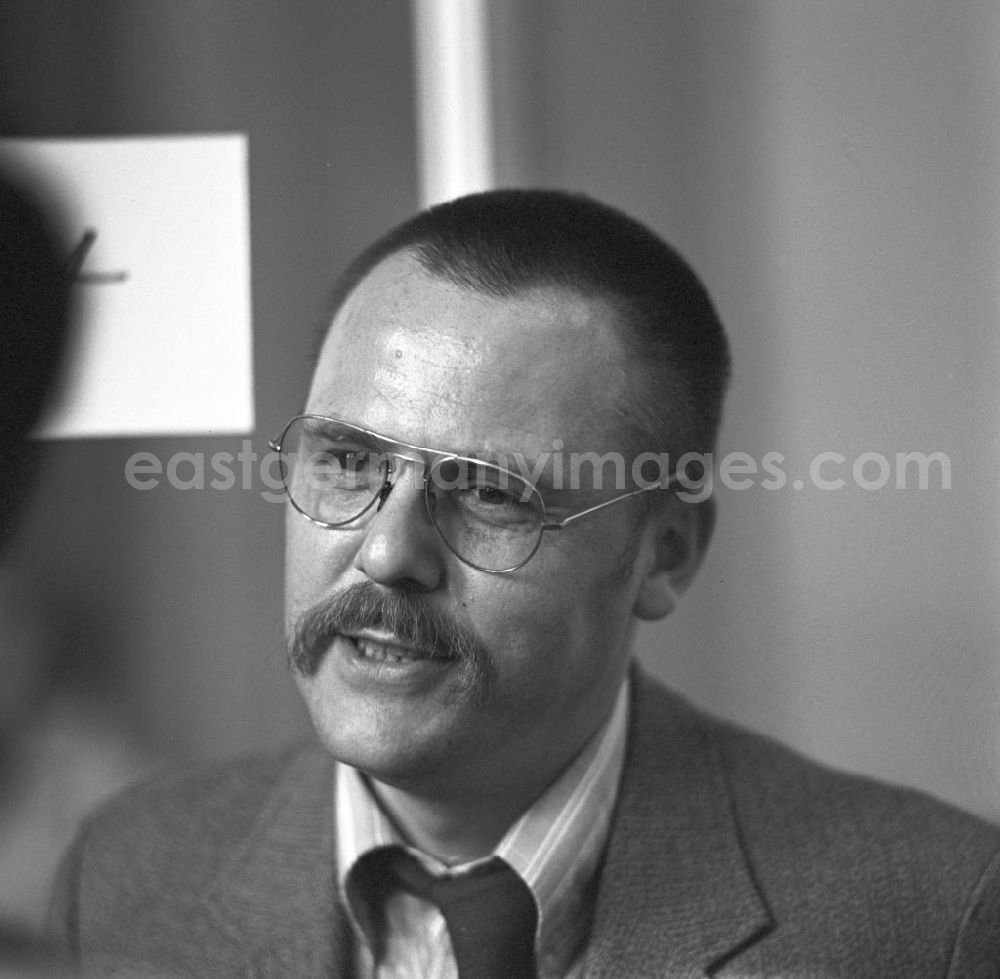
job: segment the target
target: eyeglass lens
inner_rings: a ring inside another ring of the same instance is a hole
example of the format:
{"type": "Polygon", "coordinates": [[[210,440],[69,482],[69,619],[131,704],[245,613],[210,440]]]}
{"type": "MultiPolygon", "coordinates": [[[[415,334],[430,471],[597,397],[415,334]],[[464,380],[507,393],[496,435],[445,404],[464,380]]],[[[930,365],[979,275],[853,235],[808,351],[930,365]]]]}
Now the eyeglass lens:
{"type": "MultiPolygon", "coordinates": [[[[425,475],[426,501],[431,520],[450,549],[465,562],[487,571],[511,570],[528,560],[538,546],[544,514],[541,498],[531,486],[515,474],[488,463],[447,456],[432,463],[425,475]]],[[[307,415],[291,421],[281,440],[286,488],[295,507],[312,520],[331,527],[343,526],[360,517],[374,504],[400,458],[399,447],[345,423],[307,415]]]]}

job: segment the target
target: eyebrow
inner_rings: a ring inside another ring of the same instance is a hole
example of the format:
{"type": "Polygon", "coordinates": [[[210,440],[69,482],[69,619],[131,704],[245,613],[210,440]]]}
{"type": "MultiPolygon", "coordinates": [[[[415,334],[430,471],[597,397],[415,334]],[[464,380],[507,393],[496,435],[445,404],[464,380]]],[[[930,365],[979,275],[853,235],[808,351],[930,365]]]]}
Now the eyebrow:
{"type": "Polygon", "coordinates": [[[379,445],[376,437],[365,432],[340,427],[339,423],[319,418],[307,418],[305,425],[306,432],[312,437],[316,438],[325,437],[332,441],[347,441],[366,447],[375,448],[379,445]]]}
{"type": "MultiPolygon", "coordinates": [[[[529,478],[534,471],[534,467],[530,467],[528,472],[520,477],[531,485],[537,490],[552,495],[556,492],[553,482],[544,470],[536,476],[530,479],[529,478]]],[[[515,474],[520,475],[520,473],[515,474]]]]}
{"type": "MultiPolygon", "coordinates": [[[[543,464],[539,458],[526,458],[524,452],[503,447],[495,447],[488,451],[474,449],[452,450],[426,446],[426,450],[443,455],[469,459],[503,469],[532,486],[544,495],[552,495],[564,492],[565,488],[557,491],[547,469],[547,461],[543,464]]],[[[306,430],[311,436],[332,438],[342,432],[341,421],[320,416],[306,415],[306,430]]],[[[381,448],[383,444],[390,448],[395,443],[406,447],[411,443],[399,442],[391,437],[356,429],[360,426],[349,430],[348,434],[355,443],[373,449],[381,448]]]]}
{"type": "Polygon", "coordinates": [[[467,453],[467,456],[506,470],[540,491],[546,491],[550,494],[557,492],[547,470],[547,461],[543,464],[539,458],[526,458],[524,453],[519,451],[508,451],[501,449],[494,449],[488,454],[467,453]]]}

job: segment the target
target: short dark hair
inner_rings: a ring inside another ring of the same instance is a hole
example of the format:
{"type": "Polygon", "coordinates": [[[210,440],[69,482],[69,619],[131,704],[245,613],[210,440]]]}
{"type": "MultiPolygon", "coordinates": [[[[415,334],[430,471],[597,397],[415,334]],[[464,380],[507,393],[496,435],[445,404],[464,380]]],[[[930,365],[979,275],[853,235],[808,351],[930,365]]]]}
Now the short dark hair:
{"type": "Polygon", "coordinates": [[[675,453],[713,451],[730,367],[728,341],[705,286],[682,256],[646,226],[617,210],[583,195],[550,190],[499,190],[470,195],[429,208],[396,227],[370,246],[349,266],[332,291],[328,324],[357,284],[384,258],[401,251],[410,251],[427,272],[470,290],[498,297],[511,297],[536,287],[566,288],[581,295],[606,300],[618,313],[625,327],[621,334],[631,358],[628,412],[642,441],[655,440],[644,448],[675,453]]]}

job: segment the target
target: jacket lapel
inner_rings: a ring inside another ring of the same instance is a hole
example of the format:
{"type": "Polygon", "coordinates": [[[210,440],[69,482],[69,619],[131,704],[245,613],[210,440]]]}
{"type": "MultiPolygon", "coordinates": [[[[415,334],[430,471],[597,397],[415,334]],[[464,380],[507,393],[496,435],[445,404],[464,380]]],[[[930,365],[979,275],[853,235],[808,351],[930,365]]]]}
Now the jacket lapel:
{"type": "Polygon", "coordinates": [[[331,757],[320,748],[297,755],[254,826],[217,878],[206,896],[207,911],[218,929],[236,946],[223,954],[229,959],[238,948],[247,963],[247,974],[257,976],[309,975],[314,976],[338,976],[350,973],[350,928],[337,896],[333,816],[333,769],[331,757]]]}
{"type": "MultiPolygon", "coordinates": [[[[625,975],[702,976],[770,931],[774,924],[743,849],[722,766],[708,726],[681,698],[673,696],[636,671],[627,756],[618,803],[601,875],[585,975],[613,979],[625,975]]],[[[319,748],[296,756],[253,827],[205,894],[206,913],[216,940],[230,943],[217,951],[221,962],[242,958],[250,976],[310,975],[335,977],[352,973],[350,926],[337,896],[333,815],[333,768],[329,754],[319,748]]]]}
{"type": "Polygon", "coordinates": [[[773,920],[756,884],[744,850],[721,763],[707,726],[681,698],[671,695],[637,671],[634,675],[634,696],[628,752],[618,804],[601,877],[586,972],[588,977],[637,975],[701,976],[773,929],[773,920]]]}

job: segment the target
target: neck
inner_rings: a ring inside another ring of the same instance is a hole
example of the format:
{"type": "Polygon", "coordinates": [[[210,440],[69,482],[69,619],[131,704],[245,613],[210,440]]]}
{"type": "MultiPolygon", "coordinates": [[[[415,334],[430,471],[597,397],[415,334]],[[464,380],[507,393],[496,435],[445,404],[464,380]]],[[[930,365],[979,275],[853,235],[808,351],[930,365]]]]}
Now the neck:
{"type": "Polygon", "coordinates": [[[487,798],[458,797],[443,799],[439,796],[431,797],[371,780],[371,787],[383,807],[409,842],[421,850],[449,865],[464,862],[486,856],[492,852],[510,827],[530,806],[541,792],[535,790],[520,796],[506,791],[493,793],[487,798]]]}
{"type": "MultiPolygon", "coordinates": [[[[527,766],[523,764],[490,766],[490,775],[485,779],[482,767],[475,775],[465,772],[465,777],[452,765],[444,777],[411,779],[389,783],[368,775],[369,786],[399,832],[409,843],[448,865],[465,862],[487,856],[493,851],[511,827],[563,774],[607,721],[606,715],[584,741],[569,752],[551,751],[542,764],[527,766]]],[[[608,716],[615,705],[613,701],[607,712],[608,716]]]]}

